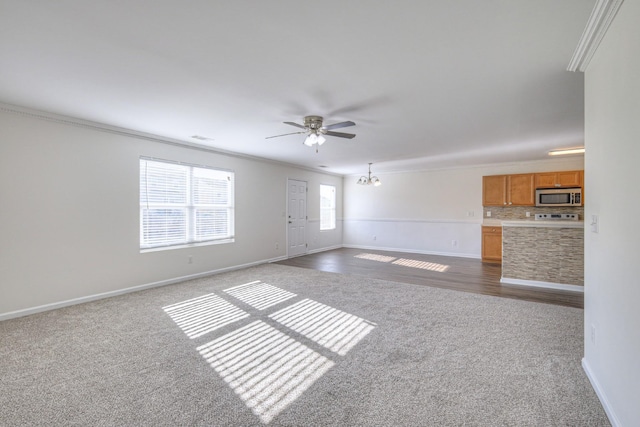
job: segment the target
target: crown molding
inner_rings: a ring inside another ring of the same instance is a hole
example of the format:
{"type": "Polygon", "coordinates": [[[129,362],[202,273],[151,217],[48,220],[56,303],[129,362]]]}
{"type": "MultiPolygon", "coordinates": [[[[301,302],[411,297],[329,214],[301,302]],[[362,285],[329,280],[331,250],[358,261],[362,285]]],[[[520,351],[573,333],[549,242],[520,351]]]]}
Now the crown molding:
{"type": "Polygon", "coordinates": [[[567,70],[584,72],[588,66],[591,59],[607,31],[617,12],[624,0],[597,0],[589,19],[569,64],[567,70]]]}
{"type": "Polygon", "coordinates": [[[195,143],[184,141],[162,136],[106,124],[34,109],[6,103],[0,102],[0,112],[19,115],[69,126],[77,127],[129,137],[141,139],[159,143],[218,154],[236,158],[272,164],[285,167],[290,167],[320,174],[341,177],[345,176],[342,174],[285,162],[206,146],[195,143]]]}

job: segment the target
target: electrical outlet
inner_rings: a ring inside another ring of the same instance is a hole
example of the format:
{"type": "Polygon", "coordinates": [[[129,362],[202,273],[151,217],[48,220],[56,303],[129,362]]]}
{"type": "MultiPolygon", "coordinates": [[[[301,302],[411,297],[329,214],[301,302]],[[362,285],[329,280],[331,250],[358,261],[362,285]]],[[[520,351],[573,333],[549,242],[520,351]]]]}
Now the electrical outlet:
{"type": "Polygon", "coordinates": [[[188,264],[192,264],[193,263],[193,259],[192,255],[189,255],[188,258],[188,264]]]}
{"type": "Polygon", "coordinates": [[[474,211],[468,211],[467,214],[468,217],[474,217],[474,211]]]}
{"type": "Polygon", "coordinates": [[[531,213],[530,212],[526,212],[525,216],[528,217],[532,216],[531,215],[531,213]]]}
{"type": "Polygon", "coordinates": [[[279,250],[279,244],[277,241],[275,244],[275,250],[279,250]]]}
{"type": "Polygon", "coordinates": [[[457,248],[458,244],[457,240],[453,240],[452,239],[451,244],[453,248],[457,248]]]}
{"type": "Polygon", "coordinates": [[[591,325],[591,341],[594,345],[596,342],[596,329],[595,325],[591,325]]]}
{"type": "Polygon", "coordinates": [[[375,241],[377,240],[377,236],[374,235],[373,238],[374,242],[375,241]]]}
{"type": "Polygon", "coordinates": [[[491,211],[487,211],[486,214],[487,217],[491,217],[491,211]]]}

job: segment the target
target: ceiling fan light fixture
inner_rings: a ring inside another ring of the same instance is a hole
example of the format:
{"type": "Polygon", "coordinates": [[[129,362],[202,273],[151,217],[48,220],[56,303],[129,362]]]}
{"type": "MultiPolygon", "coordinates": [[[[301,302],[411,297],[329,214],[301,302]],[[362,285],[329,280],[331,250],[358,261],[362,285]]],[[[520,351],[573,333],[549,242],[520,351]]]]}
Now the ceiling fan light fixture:
{"type": "Polygon", "coordinates": [[[318,138],[316,134],[312,132],[305,138],[304,144],[310,147],[317,143],[318,143],[318,138]]]}
{"type": "Polygon", "coordinates": [[[282,122],[285,124],[293,126],[302,130],[295,132],[265,137],[268,139],[290,135],[305,134],[306,136],[303,142],[303,144],[309,147],[316,145],[316,152],[318,152],[318,147],[326,142],[326,138],[325,135],[335,137],[351,139],[355,137],[355,134],[334,131],[333,130],[356,125],[351,121],[345,121],[328,125],[323,125],[323,117],[319,116],[304,116],[303,125],[292,122],[282,122]]]}

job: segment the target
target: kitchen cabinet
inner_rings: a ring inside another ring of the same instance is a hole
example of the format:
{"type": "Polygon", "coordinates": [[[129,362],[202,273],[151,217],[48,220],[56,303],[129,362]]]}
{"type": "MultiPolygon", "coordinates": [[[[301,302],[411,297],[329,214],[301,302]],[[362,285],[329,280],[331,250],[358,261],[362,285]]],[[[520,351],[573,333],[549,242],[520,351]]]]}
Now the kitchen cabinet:
{"type": "Polygon", "coordinates": [[[502,259],[502,228],[498,226],[482,226],[482,261],[484,262],[501,263],[502,259]]]}
{"type": "Polygon", "coordinates": [[[534,181],[534,174],[518,174],[516,175],[505,175],[483,176],[483,206],[535,206],[534,181]]]}
{"type": "Polygon", "coordinates": [[[523,206],[535,206],[534,174],[519,174],[517,175],[509,175],[508,180],[507,205],[523,206]]]}
{"type": "Polygon", "coordinates": [[[560,172],[536,173],[535,176],[535,188],[578,187],[582,187],[583,176],[583,171],[562,171],[560,172]]]}
{"type": "Polygon", "coordinates": [[[507,175],[501,175],[497,176],[483,176],[483,206],[501,206],[505,204],[506,198],[506,187],[507,175]]]}

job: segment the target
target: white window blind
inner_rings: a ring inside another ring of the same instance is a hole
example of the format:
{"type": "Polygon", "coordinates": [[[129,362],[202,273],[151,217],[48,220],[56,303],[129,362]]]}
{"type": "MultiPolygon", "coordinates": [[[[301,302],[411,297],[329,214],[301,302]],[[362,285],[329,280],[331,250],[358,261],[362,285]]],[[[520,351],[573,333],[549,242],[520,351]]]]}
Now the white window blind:
{"type": "Polygon", "coordinates": [[[234,172],[169,162],[152,159],[140,158],[140,249],[146,249],[215,241],[234,240],[234,172]]]}
{"type": "Polygon", "coordinates": [[[329,185],[320,185],[320,230],[331,230],[336,228],[336,187],[329,185]]]}

